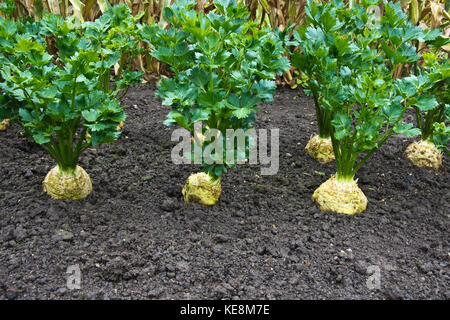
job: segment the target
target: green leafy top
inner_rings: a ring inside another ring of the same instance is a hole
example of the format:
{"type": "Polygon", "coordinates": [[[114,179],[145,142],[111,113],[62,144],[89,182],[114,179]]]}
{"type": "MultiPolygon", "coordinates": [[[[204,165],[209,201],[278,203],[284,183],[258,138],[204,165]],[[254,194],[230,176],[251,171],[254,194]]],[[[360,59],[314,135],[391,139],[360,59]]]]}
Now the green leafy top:
{"type": "Polygon", "coordinates": [[[416,113],[417,125],[421,132],[421,136],[422,140],[427,140],[432,141],[442,151],[449,153],[447,146],[450,134],[450,62],[447,56],[440,53],[424,52],[424,62],[422,68],[417,72],[421,75],[431,79],[429,91],[432,96],[437,100],[438,106],[434,108],[424,103],[419,103],[414,105],[416,113]]]}
{"type": "MultiPolygon", "coordinates": [[[[289,61],[283,55],[283,46],[277,36],[267,29],[259,29],[255,22],[248,21],[249,14],[246,7],[233,0],[218,0],[214,2],[216,9],[206,15],[191,9],[195,6],[195,1],[181,1],[169,7],[164,8],[164,16],[170,25],[167,30],[147,28],[146,40],[156,48],[151,52],[155,58],[169,65],[174,76],[170,78],[163,78],[158,86],[157,96],[163,99],[163,104],[172,107],[164,124],[170,125],[175,123],[192,132],[196,122],[203,121],[207,127],[218,129],[223,135],[227,129],[239,129],[248,130],[254,121],[257,104],[261,101],[271,101],[276,87],[275,74],[281,74],[289,68],[289,61]]],[[[225,166],[214,166],[215,176],[220,176],[225,166]]]]}
{"type": "Polygon", "coordinates": [[[380,1],[364,1],[350,8],[339,0],[334,0],[329,3],[319,3],[309,0],[306,7],[307,25],[300,28],[294,35],[301,51],[293,53],[292,63],[303,73],[304,86],[320,103],[320,108],[330,115],[333,145],[338,169],[344,175],[353,176],[360,166],[393,134],[403,134],[409,137],[419,134],[420,130],[401,121],[405,111],[412,106],[431,109],[439,105],[430,90],[437,79],[429,74],[405,76],[401,79],[395,79],[394,75],[399,65],[406,63],[416,63],[421,56],[415,45],[419,40],[431,46],[438,46],[449,41],[443,38],[439,30],[425,30],[412,24],[402,10],[399,3],[384,2],[385,14],[376,21],[367,13],[370,6],[377,5],[380,1]],[[353,166],[360,153],[367,154],[357,166],[353,166]]]}
{"type": "Polygon", "coordinates": [[[27,134],[44,147],[62,168],[70,169],[75,167],[79,156],[87,147],[116,140],[120,134],[116,129],[118,124],[126,118],[123,108],[115,98],[120,88],[105,91],[99,84],[104,71],[103,58],[95,46],[90,46],[86,40],[79,40],[80,31],[68,21],[54,15],[48,15],[39,23],[27,24],[6,20],[0,26],[0,43],[1,49],[0,60],[2,64],[0,71],[0,87],[3,105],[0,109],[0,119],[14,113],[27,134]],[[49,43],[46,34],[52,34],[57,51],[49,43]],[[92,138],[88,141],[84,140],[88,129],[92,138]],[[15,101],[12,108],[4,108],[5,104],[11,106],[10,101],[15,101]]]}
{"type": "Polygon", "coordinates": [[[109,8],[102,16],[93,22],[86,22],[82,24],[82,29],[83,37],[80,38],[83,46],[86,49],[96,50],[100,54],[101,58],[98,64],[104,69],[103,74],[103,90],[108,91],[111,87],[109,81],[111,67],[118,65],[116,72],[115,81],[111,90],[124,90],[119,96],[119,98],[123,96],[130,85],[136,84],[142,82],[142,71],[130,72],[132,63],[137,56],[144,52],[145,48],[140,48],[139,43],[142,39],[141,35],[143,27],[139,21],[145,12],[141,12],[135,16],[131,15],[130,9],[124,4],[119,4],[109,8]]]}

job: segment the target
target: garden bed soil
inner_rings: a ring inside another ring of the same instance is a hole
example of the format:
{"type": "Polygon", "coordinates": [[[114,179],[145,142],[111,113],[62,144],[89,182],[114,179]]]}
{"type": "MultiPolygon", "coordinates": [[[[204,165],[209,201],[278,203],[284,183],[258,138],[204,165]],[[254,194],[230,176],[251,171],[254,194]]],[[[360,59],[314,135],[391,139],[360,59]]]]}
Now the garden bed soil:
{"type": "Polygon", "coordinates": [[[391,138],[357,174],[358,183],[369,200],[367,210],[362,214],[351,216],[320,211],[311,201],[312,192],[335,171],[334,163],[320,164],[303,152],[309,138],[316,130],[313,101],[298,91],[280,87],[272,103],[264,104],[258,114],[257,128],[280,128],[280,168],[277,175],[261,177],[259,165],[242,165],[223,176],[221,198],[215,206],[186,205],[181,198],[182,185],[191,173],[200,171],[200,166],[174,165],[171,161],[171,149],[177,142],[170,142],[172,129],[162,124],[168,109],[154,97],[155,84],[132,88],[123,100],[128,116],[120,141],[90,149],[81,157],[80,165],[90,174],[94,192],[82,201],[51,200],[42,190],[42,179],[55,164],[40,147],[21,136],[19,126],[13,125],[0,135],[0,299],[353,299],[450,299],[449,278],[449,188],[448,157],[444,157],[443,167],[436,174],[414,166],[404,158],[403,151],[412,140],[399,136],[391,138]],[[81,290],[67,289],[67,267],[77,264],[81,271],[81,290]],[[380,289],[368,286],[371,282],[369,270],[380,270],[380,289]]]}

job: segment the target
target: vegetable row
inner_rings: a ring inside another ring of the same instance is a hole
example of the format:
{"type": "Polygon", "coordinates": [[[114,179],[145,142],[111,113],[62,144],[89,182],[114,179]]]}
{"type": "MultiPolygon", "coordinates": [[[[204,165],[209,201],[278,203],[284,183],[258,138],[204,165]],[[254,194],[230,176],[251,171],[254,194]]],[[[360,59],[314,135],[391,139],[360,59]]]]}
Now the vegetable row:
{"type": "MultiPolygon", "coordinates": [[[[340,0],[325,3],[308,0],[305,8],[306,23],[295,30],[291,27],[273,31],[249,19],[247,7],[232,0],[216,0],[212,11],[207,14],[195,10],[196,1],[181,0],[163,10],[166,27],[139,24],[140,15],[133,16],[126,5],[113,6],[94,22],[81,23],[55,14],[47,14],[38,22],[25,19],[0,19],[0,129],[11,121],[19,123],[25,136],[42,146],[56,162],[56,166],[48,173],[43,183],[44,190],[53,198],[82,199],[92,191],[92,184],[88,174],[78,164],[81,154],[89,147],[117,140],[126,117],[123,105],[119,102],[130,86],[142,82],[142,72],[132,71],[135,58],[146,50],[138,44],[148,42],[153,57],[170,67],[171,76],[160,80],[156,94],[170,110],[164,124],[181,126],[196,137],[191,143],[205,151],[218,138],[226,144],[226,131],[230,129],[248,131],[253,129],[259,103],[272,101],[276,87],[275,76],[296,67],[297,81],[314,100],[319,133],[309,141],[305,151],[321,162],[336,161],[336,173],[315,191],[312,198],[324,210],[353,214],[365,211],[368,200],[356,184],[357,171],[392,135],[420,136],[420,140],[407,148],[406,155],[413,163],[437,170],[442,163],[442,152],[447,153],[450,112],[450,66],[447,53],[440,48],[449,43],[439,29],[429,30],[413,25],[397,3],[385,2],[383,15],[374,23],[369,9],[381,1],[371,0],[350,7],[340,0]],[[416,125],[404,122],[407,111],[415,115],[416,125]],[[217,135],[207,138],[202,134],[211,129],[217,130],[217,135]],[[204,124],[202,132],[194,132],[198,123],[204,124]]],[[[249,158],[250,146],[236,151],[231,158],[226,156],[227,148],[212,156],[228,160],[221,162],[203,161],[204,172],[190,176],[183,190],[184,201],[212,205],[218,201],[221,192],[220,177],[241,160],[249,158]]]]}

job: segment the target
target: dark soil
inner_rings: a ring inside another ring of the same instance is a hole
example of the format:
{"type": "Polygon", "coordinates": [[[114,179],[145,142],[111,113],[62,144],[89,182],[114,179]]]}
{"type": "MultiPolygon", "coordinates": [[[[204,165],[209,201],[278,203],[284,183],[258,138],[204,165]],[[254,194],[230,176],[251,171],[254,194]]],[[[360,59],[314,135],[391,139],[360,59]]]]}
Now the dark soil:
{"type": "Polygon", "coordinates": [[[82,202],[53,201],[42,191],[41,182],[54,163],[44,151],[20,136],[17,124],[0,133],[0,299],[221,299],[450,299],[449,278],[449,186],[448,157],[437,174],[413,166],[403,156],[403,151],[412,139],[393,137],[358,173],[359,185],[369,200],[368,209],[360,215],[350,216],[319,211],[311,201],[312,192],[334,172],[334,164],[320,165],[303,151],[309,138],[316,130],[313,103],[297,91],[279,89],[273,103],[265,104],[258,114],[257,128],[280,128],[280,169],[276,176],[260,176],[260,166],[241,165],[223,178],[221,199],[216,206],[185,205],[181,197],[181,189],[189,174],[200,171],[199,166],[173,165],[169,154],[176,143],[170,141],[172,129],[162,124],[167,110],[154,96],[154,84],[132,89],[124,99],[129,116],[119,142],[88,150],[82,157],[80,164],[92,176],[94,192],[82,202]],[[67,290],[67,267],[78,264],[82,274],[80,290],[67,290]],[[369,289],[366,283],[369,279],[368,266],[378,266],[381,276],[380,289],[369,289]]]}

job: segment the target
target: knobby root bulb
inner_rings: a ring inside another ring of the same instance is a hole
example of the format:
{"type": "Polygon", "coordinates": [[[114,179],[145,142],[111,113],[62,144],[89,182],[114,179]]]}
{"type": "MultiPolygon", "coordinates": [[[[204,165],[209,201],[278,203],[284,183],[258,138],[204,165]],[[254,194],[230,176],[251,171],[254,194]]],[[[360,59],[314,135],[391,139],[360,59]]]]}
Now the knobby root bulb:
{"type": "Polygon", "coordinates": [[[2,131],[6,130],[7,126],[11,125],[10,124],[10,120],[8,119],[6,119],[0,122],[0,131],[2,131]]]}
{"type": "Polygon", "coordinates": [[[221,186],[220,181],[213,182],[208,174],[202,172],[194,174],[191,174],[187,180],[182,192],[184,200],[187,204],[192,203],[200,203],[204,205],[210,206],[215,204],[218,200],[220,196],[221,192],[221,186]]]}
{"type": "Polygon", "coordinates": [[[60,199],[79,200],[88,196],[92,191],[92,183],[90,178],[84,169],[79,166],[72,172],[62,172],[57,165],[49,171],[43,182],[43,190],[54,199],[60,199]]]}
{"type": "Polygon", "coordinates": [[[321,184],[315,191],[311,199],[318,204],[320,209],[324,211],[331,211],[351,215],[363,212],[366,209],[368,201],[361,189],[357,185],[357,180],[346,181],[344,182],[336,180],[335,176],[331,176],[328,180],[321,184]]]}
{"type": "Polygon", "coordinates": [[[405,151],[405,156],[415,165],[419,167],[424,167],[429,168],[437,171],[442,164],[442,152],[431,142],[421,140],[420,142],[415,141],[408,146],[405,151]]]}
{"type": "Polygon", "coordinates": [[[311,156],[317,160],[322,163],[327,163],[335,160],[331,138],[320,138],[319,135],[315,135],[310,138],[304,150],[311,156]]]}

